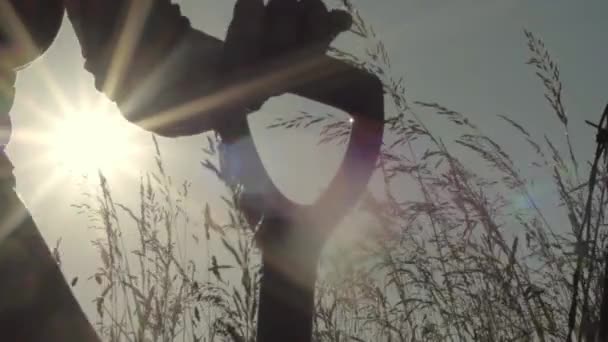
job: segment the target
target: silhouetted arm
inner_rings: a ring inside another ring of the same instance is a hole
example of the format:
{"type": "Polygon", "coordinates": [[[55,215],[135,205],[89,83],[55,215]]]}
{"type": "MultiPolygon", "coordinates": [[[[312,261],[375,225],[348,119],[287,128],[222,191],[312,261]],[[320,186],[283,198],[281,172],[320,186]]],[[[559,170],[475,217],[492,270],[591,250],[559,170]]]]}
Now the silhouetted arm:
{"type": "Polygon", "coordinates": [[[67,11],[81,45],[86,69],[94,75],[96,88],[117,103],[126,118],[147,130],[166,136],[176,136],[196,134],[212,129],[221,113],[219,101],[212,96],[218,88],[222,47],[222,41],[192,28],[188,19],[181,15],[180,8],[166,0],[139,1],[127,0],[66,0],[67,11]]]}
{"type": "Polygon", "coordinates": [[[351,18],[347,13],[340,11],[328,11],[322,1],[274,0],[265,5],[263,0],[238,0],[225,42],[192,28],[187,18],[181,15],[179,7],[168,0],[66,0],[67,11],[82,47],[86,69],[94,75],[96,87],[116,102],[126,118],[147,130],[166,136],[192,135],[217,128],[234,118],[259,109],[267,98],[292,90],[297,90],[301,84],[319,81],[316,74],[329,72],[326,67],[339,64],[317,63],[336,35],[351,27],[351,18]]]}

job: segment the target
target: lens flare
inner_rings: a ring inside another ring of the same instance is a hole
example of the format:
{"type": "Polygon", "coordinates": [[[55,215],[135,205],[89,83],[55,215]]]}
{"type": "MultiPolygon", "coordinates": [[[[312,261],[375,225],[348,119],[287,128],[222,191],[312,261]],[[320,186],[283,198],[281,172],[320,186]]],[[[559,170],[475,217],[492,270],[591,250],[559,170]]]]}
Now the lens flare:
{"type": "Polygon", "coordinates": [[[133,143],[129,128],[121,117],[113,114],[106,110],[96,110],[92,108],[77,108],[76,110],[68,112],[53,122],[53,126],[49,130],[44,139],[49,147],[49,158],[66,171],[86,175],[97,172],[99,170],[107,174],[119,171],[127,171],[133,167],[132,161],[137,154],[137,145],[133,143]]]}

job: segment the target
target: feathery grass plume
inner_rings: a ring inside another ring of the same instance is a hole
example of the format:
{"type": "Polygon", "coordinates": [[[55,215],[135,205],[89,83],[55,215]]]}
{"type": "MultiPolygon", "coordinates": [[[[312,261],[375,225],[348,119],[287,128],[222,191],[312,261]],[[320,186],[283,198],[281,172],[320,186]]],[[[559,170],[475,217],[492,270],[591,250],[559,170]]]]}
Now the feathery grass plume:
{"type": "MultiPolygon", "coordinates": [[[[574,291],[570,277],[582,254],[584,271],[577,289],[586,305],[575,306],[576,329],[581,331],[598,320],[601,289],[603,262],[598,256],[607,239],[603,193],[607,182],[598,182],[599,194],[593,194],[588,216],[591,226],[583,235],[582,223],[588,191],[577,176],[588,169],[574,157],[572,137],[566,136],[565,153],[550,136],[537,135],[506,115],[497,115],[498,121],[511,127],[533,149],[534,167],[551,176],[540,180],[545,188],[559,199],[559,206],[551,210],[552,219],[540,204],[534,188],[539,179],[523,171],[521,162],[513,157],[509,145],[485,131],[466,114],[432,101],[408,100],[404,81],[392,67],[389,52],[368,22],[349,0],[340,1],[354,18],[352,30],[363,46],[361,54],[335,50],[331,53],[382,78],[390,111],[386,124],[386,137],[377,169],[378,187],[369,191],[356,214],[369,223],[365,236],[346,246],[340,246],[339,233],[322,256],[317,290],[314,335],[317,341],[539,341],[566,340],[569,306],[574,291]],[[454,136],[439,135],[436,124],[449,126],[454,136]],[[423,120],[421,113],[433,115],[433,120],[423,120]]],[[[108,341],[254,341],[259,283],[259,254],[252,240],[257,228],[248,225],[239,211],[239,188],[228,188],[222,209],[200,204],[201,219],[191,219],[187,206],[190,184],[176,185],[164,167],[157,141],[157,169],[140,179],[138,206],[117,203],[108,182],[100,174],[100,193],[90,197],[94,203],[80,205],[103,238],[95,241],[102,264],[92,277],[101,287],[97,301],[99,330],[108,341]]],[[[541,40],[525,30],[532,64],[541,80],[555,120],[567,130],[569,122],[562,101],[563,88],[559,70],[541,40]]],[[[298,113],[293,117],[279,118],[270,128],[295,130],[321,126],[320,143],[341,143],[350,135],[348,121],[323,113],[298,113]]],[[[201,166],[221,181],[223,176],[216,163],[217,141],[208,136],[201,166]]],[[[597,173],[605,178],[604,166],[597,173]]]]}

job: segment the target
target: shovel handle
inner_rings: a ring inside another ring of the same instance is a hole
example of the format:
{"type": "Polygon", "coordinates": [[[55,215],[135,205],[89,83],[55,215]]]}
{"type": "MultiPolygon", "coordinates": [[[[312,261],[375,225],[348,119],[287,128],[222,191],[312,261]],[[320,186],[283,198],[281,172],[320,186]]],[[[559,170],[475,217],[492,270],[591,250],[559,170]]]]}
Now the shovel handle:
{"type": "MultiPolygon", "coordinates": [[[[242,183],[245,188],[245,196],[250,195],[243,208],[248,219],[253,224],[263,216],[278,216],[303,223],[310,228],[321,229],[320,235],[325,236],[336,226],[358,200],[365,189],[375,168],[382,144],[384,121],[384,95],[382,82],[375,76],[337,59],[323,55],[312,58],[290,59],[267,67],[267,72],[254,77],[258,85],[250,87],[259,92],[260,87],[274,96],[289,93],[342,110],[351,116],[351,134],[342,163],[325,192],[311,206],[295,203],[282,194],[272,181],[267,173],[251,138],[243,139],[232,137],[232,141],[239,141],[228,148],[224,153],[227,158],[233,161],[221,165],[225,172],[233,176],[234,181],[242,183]]],[[[250,132],[245,118],[233,118],[231,129],[238,127],[240,137],[249,136],[250,132]]],[[[228,130],[219,134],[229,136],[232,133],[228,130]]]]}

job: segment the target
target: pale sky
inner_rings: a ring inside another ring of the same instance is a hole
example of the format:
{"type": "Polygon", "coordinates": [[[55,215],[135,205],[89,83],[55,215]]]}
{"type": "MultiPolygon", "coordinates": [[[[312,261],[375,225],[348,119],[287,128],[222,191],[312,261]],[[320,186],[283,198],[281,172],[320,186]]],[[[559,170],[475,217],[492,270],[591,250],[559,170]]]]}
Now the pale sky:
{"type": "MultiPolygon", "coordinates": [[[[602,0],[575,1],[561,0],[528,1],[518,0],[352,0],[384,42],[391,57],[395,74],[404,77],[410,100],[435,101],[466,114],[487,132],[498,137],[517,160],[524,162],[529,156],[511,135],[502,133],[506,127],[495,116],[504,114],[524,124],[534,134],[548,134],[557,138],[562,133],[543,97],[543,90],[531,67],[524,64],[528,55],[523,29],[527,28],[543,39],[561,68],[566,104],[580,160],[591,158],[594,131],[584,124],[584,120],[597,121],[608,98],[608,67],[608,47],[606,43],[608,3],[602,0]]],[[[48,116],[61,116],[62,103],[82,103],[101,96],[94,89],[92,78],[83,68],[83,63],[74,33],[67,19],[57,40],[44,57],[19,74],[17,99],[12,113],[16,138],[9,146],[9,155],[15,165],[19,192],[33,214],[48,242],[52,244],[61,236],[67,278],[78,275],[83,279],[92,274],[98,259],[95,249],[87,242],[93,238],[86,228],[87,223],[70,205],[82,201],[79,191],[82,181],[81,176],[64,171],[57,160],[38,162],[36,158],[48,148],[25,138],[47,130],[48,116]],[[60,180],[47,187],[50,174],[60,174],[60,180]],[[46,109],[44,114],[37,114],[33,107],[46,109]]],[[[311,200],[329,177],[310,177],[317,173],[316,164],[322,163],[329,170],[336,166],[339,149],[317,148],[311,145],[316,142],[315,132],[299,135],[278,131],[266,132],[262,127],[277,114],[319,107],[297,104],[292,100],[275,101],[251,120],[264,159],[280,187],[292,198],[311,200]]],[[[201,202],[215,202],[220,188],[211,175],[200,168],[202,136],[174,140],[160,139],[170,174],[176,179],[193,181],[194,196],[201,202]]],[[[131,175],[117,174],[109,177],[119,201],[128,202],[133,200],[129,193],[137,191],[138,175],[153,166],[153,150],[150,135],[122,119],[113,107],[106,114],[125,129],[139,149],[128,168],[131,175]]],[[[179,0],[194,26],[222,39],[235,1],[218,0],[179,0]]],[[[92,282],[81,281],[74,291],[89,313],[96,289],[92,282]]],[[[345,37],[337,42],[341,48],[353,50],[353,38],[345,37]]],[[[432,126],[436,132],[442,132],[442,126],[432,126]]]]}

